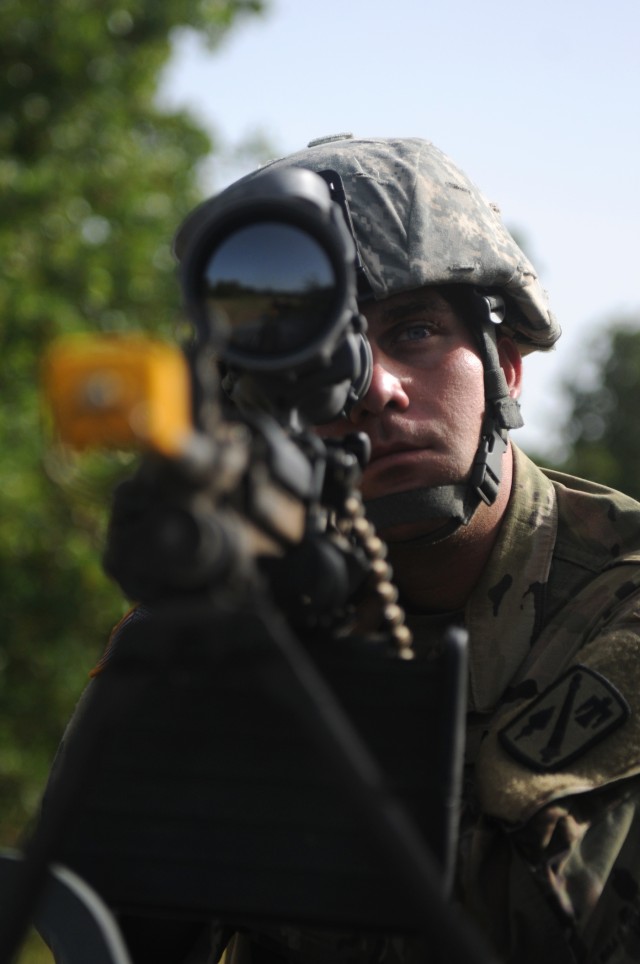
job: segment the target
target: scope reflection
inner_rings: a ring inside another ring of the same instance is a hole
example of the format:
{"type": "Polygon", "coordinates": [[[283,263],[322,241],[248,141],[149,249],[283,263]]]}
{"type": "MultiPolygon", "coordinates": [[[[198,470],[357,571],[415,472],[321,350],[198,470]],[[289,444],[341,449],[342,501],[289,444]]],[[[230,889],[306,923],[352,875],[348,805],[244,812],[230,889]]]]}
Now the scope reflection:
{"type": "Polygon", "coordinates": [[[272,357],[295,354],[318,341],[331,326],[338,294],[335,271],[325,250],[317,240],[302,229],[290,224],[266,221],[241,227],[223,240],[207,261],[203,275],[201,296],[211,328],[227,330],[228,347],[248,355],[272,357]]]}

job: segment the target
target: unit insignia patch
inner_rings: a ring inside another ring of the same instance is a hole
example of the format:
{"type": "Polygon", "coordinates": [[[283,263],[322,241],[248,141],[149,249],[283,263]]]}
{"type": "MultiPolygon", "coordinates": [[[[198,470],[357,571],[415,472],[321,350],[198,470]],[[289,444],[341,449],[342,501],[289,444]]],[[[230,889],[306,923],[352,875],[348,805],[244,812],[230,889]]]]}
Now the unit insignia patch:
{"type": "Polygon", "coordinates": [[[552,771],[561,769],[626,722],[630,713],[629,706],[620,692],[602,675],[581,665],[575,665],[499,732],[498,737],[504,749],[512,756],[531,768],[541,771],[552,771]]]}

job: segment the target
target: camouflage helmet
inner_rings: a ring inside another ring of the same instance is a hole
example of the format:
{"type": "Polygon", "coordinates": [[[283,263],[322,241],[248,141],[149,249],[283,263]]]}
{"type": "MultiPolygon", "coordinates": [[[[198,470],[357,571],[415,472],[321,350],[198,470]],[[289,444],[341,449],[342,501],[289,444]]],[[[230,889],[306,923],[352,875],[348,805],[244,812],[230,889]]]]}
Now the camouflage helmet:
{"type": "Polygon", "coordinates": [[[560,336],[560,328],[549,308],[547,296],[531,264],[503,225],[499,211],[446,155],[428,141],[417,138],[383,138],[355,139],[347,133],[311,142],[308,148],[270,163],[233,185],[223,196],[268,169],[296,166],[319,172],[329,170],[341,175],[360,255],[374,298],[379,299],[427,285],[462,284],[500,292],[506,302],[504,326],[514,337],[522,353],[550,349],[560,336]]]}

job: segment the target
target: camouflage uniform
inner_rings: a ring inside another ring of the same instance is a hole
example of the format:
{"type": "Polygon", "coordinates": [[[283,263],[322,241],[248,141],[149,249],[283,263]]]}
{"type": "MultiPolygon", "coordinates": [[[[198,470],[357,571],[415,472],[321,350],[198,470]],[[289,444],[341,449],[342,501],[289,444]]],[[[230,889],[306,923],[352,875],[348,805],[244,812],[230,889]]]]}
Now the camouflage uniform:
{"type": "Polygon", "coordinates": [[[640,798],[640,721],[635,668],[640,647],[640,505],[619,493],[556,473],[543,473],[516,450],[514,493],[489,566],[467,605],[465,618],[471,634],[469,764],[474,776],[461,833],[460,896],[488,932],[504,958],[515,961],[563,961],[616,962],[640,960],[640,871],[637,864],[640,819],[634,819],[640,798]],[[564,679],[546,700],[539,696],[564,675],[564,679]],[[575,667],[595,671],[595,677],[575,667]]]}
{"type": "MultiPolygon", "coordinates": [[[[640,644],[640,505],[620,493],[560,474],[541,471],[516,448],[513,494],[488,567],[464,609],[471,640],[467,777],[459,850],[457,899],[490,939],[501,960],[521,964],[585,962],[592,964],[626,964],[640,959],[640,702],[637,685],[640,644]],[[540,696],[560,678],[560,685],[546,698],[540,696]]],[[[287,960],[309,964],[378,962],[382,964],[425,962],[424,950],[415,942],[284,928],[257,936],[253,961],[261,961],[259,946],[275,949],[287,960]]],[[[250,947],[238,940],[230,959],[240,962],[250,947]]],[[[420,619],[413,627],[420,634],[420,619]]]]}

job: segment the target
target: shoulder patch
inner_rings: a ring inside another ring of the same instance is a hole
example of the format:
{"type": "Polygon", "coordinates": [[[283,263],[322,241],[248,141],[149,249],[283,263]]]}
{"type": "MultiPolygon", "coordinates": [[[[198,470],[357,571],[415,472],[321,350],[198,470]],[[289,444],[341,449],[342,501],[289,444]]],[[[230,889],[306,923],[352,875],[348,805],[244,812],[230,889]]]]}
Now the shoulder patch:
{"type": "Polygon", "coordinates": [[[560,770],[625,723],[630,715],[629,705],[622,695],[604,676],[582,665],[575,665],[531,703],[497,734],[500,743],[511,756],[532,769],[545,772],[560,770]]]}

